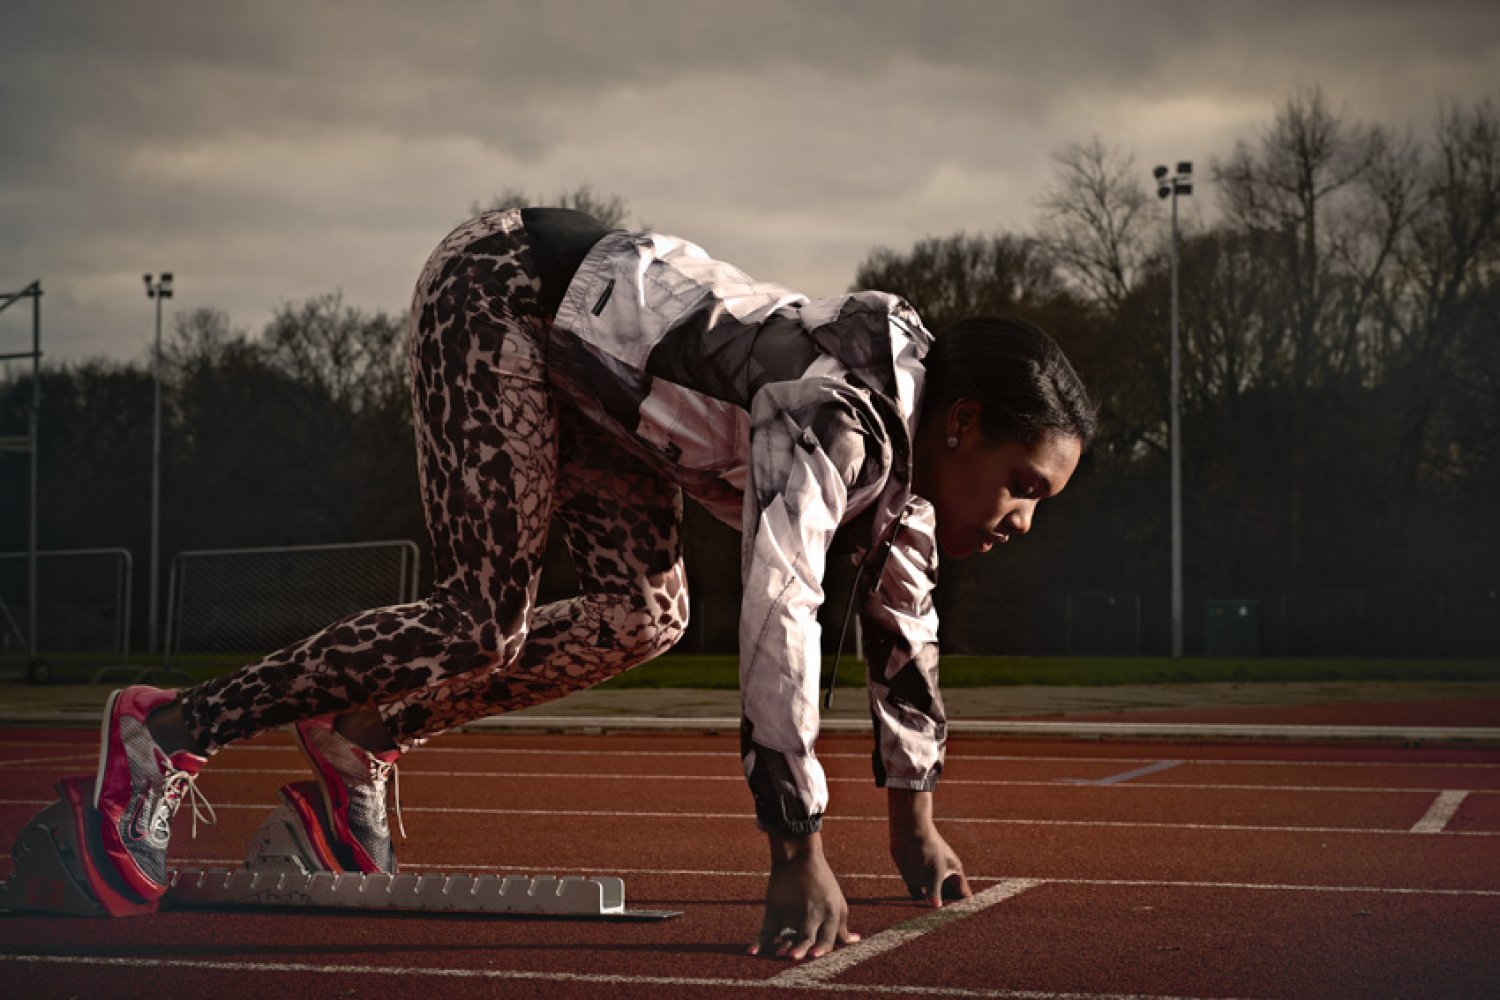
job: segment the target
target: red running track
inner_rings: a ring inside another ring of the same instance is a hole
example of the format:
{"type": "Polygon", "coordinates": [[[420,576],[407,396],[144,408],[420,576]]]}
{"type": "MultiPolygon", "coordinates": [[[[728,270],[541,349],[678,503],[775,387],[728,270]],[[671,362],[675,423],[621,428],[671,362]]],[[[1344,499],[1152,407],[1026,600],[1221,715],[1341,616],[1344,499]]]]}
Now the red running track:
{"type": "MultiPolygon", "coordinates": [[[[884,849],[883,794],[869,785],[867,741],[849,736],[820,744],[834,798],[824,837],[867,945],[796,966],[742,954],[760,919],[765,849],[751,816],[731,736],[447,736],[405,759],[400,780],[409,840],[399,846],[405,868],[448,872],[624,875],[629,907],[684,910],[684,917],[660,923],[561,922],[445,915],[281,911],[170,912],[124,921],[1,915],[0,973],[11,997],[212,997],[236,1000],[286,993],[320,996],[672,997],[827,996],[1491,997],[1500,979],[1500,753],[1484,750],[1117,744],[955,738],[938,801],[943,831],[964,859],[982,904],[931,927],[931,912],[904,898],[884,849]]],[[[187,815],[178,818],[172,860],[185,868],[235,864],[283,782],[307,777],[291,740],[279,734],[217,755],[200,780],[221,821],[191,840],[187,815]]],[[[93,770],[93,732],[0,730],[0,837],[7,843],[48,800],[56,776],[93,770]]]]}

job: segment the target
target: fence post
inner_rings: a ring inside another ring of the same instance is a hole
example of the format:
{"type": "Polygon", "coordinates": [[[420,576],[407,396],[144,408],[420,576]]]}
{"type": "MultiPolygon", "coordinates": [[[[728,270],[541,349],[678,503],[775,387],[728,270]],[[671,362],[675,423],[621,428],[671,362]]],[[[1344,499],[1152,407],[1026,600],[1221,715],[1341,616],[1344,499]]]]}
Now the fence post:
{"type": "Polygon", "coordinates": [[[1065,606],[1066,654],[1072,657],[1074,648],[1073,639],[1073,596],[1071,592],[1065,595],[1065,606]]]}

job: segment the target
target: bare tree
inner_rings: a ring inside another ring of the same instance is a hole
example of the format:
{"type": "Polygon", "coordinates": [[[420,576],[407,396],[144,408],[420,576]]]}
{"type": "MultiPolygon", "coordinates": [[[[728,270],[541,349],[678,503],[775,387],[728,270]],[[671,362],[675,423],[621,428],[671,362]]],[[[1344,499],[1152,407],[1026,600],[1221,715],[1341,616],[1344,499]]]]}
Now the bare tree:
{"type": "Polygon", "coordinates": [[[1382,341],[1386,374],[1394,392],[1394,413],[1399,414],[1398,447],[1391,465],[1390,490],[1398,495],[1410,492],[1424,467],[1460,478],[1467,472],[1443,442],[1430,440],[1435,420],[1448,424],[1450,445],[1468,424],[1485,421],[1483,413],[1464,411],[1494,407],[1494,399],[1472,380],[1482,369],[1469,361],[1492,356],[1497,330],[1494,311],[1496,287],[1500,280],[1500,113],[1493,102],[1485,101],[1470,109],[1453,106],[1442,111],[1435,131],[1433,154],[1419,174],[1422,198],[1395,250],[1394,274],[1383,290],[1382,308],[1389,321],[1389,335],[1382,341]],[[1457,347],[1465,342],[1473,346],[1467,357],[1458,353],[1457,347]],[[1478,393],[1454,391],[1475,384],[1478,393]]]}
{"type": "Polygon", "coordinates": [[[341,292],[312,297],[298,304],[282,303],[267,326],[260,341],[267,363],[301,384],[326,394],[330,400],[354,412],[389,404],[393,398],[405,406],[407,377],[404,350],[404,322],[382,312],[369,314],[345,303],[341,292]]]}
{"type": "Polygon", "coordinates": [[[1146,229],[1149,219],[1149,198],[1143,187],[1134,155],[1123,147],[1107,145],[1097,135],[1086,142],[1065,145],[1051,155],[1058,179],[1041,200],[1038,238],[1049,248],[1064,276],[1078,287],[1085,297],[1113,312],[1118,310],[1136,284],[1149,250],[1146,229]]]}
{"type": "Polygon", "coordinates": [[[900,295],[910,301],[935,332],[964,316],[1033,310],[1049,303],[1063,292],[1053,261],[1036,241],[1006,234],[987,237],[961,235],[920,240],[907,254],[880,247],[872,252],[857,270],[854,288],[880,290],[900,295]]]}
{"type": "MultiPolygon", "coordinates": [[[[1364,228],[1368,225],[1368,181],[1386,156],[1400,156],[1382,131],[1353,123],[1332,111],[1318,88],[1295,93],[1279,111],[1256,149],[1240,142],[1229,161],[1213,166],[1231,227],[1259,236],[1266,260],[1274,266],[1284,290],[1287,312],[1263,330],[1267,340],[1263,354],[1268,366],[1284,365],[1283,375],[1295,386],[1306,387],[1331,374],[1348,375],[1357,371],[1358,353],[1333,350],[1348,340],[1340,334],[1356,321],[1369,292],[1348,294],[1348,280],[1365,277],[1332,267],[1341,253],[1348,262],[1355,239],[1346,227],[1364,228]]],[[[1387,192],[1396,201],[1379,242],[1387,245],[1401,221],[1399,190],[1387,192]]]]}

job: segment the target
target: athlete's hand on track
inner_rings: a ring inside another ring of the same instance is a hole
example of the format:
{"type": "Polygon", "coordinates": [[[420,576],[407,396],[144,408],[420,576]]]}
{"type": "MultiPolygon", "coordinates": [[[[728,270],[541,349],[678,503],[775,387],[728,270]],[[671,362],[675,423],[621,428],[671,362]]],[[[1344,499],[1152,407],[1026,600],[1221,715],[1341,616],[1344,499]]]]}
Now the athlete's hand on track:
{"type": "Polygon", "coordinates": [[[812,834],[805,837],[787,837],[771,834],[772,865],[767,889],[765,915],[757,940],[748,947],[748,954],[755,955],[765,952],[797,961],[809,956],[816,958],[830,952],[836,945],[857,942],[861,936],[848,930],[848,905],[822,851],[820,834],[812,834]]]}
{"type": "Polygon", "coordinates": [[[937,831],[932,816],[932,793],[890,789],[888,799],[891,855],[913,899],[923,899],[935,907],[941,907],[944,899],[954,900],[973,896],[959,858],[937,831]]]}

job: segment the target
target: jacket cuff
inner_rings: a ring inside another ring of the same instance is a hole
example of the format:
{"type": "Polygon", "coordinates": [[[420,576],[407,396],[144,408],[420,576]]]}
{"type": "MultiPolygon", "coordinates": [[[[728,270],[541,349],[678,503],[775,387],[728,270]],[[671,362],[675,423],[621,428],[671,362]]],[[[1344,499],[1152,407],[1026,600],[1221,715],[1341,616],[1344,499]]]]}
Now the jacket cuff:
{"type": "Polygon", "coordinates": [[[757,825],[762,832],[796,836],[803,836],[820,832],[824,814],[818,813],[805,820],[792,820],[779,816],[773,817],[757,814],[757,825]]]}
{"type": "Polygon", "coordinates": [[[875,787],[929,792],[934,791],[938,784],[940,773],[937,769],[924,776],[903,777],[877,776],[875,787]]]}

